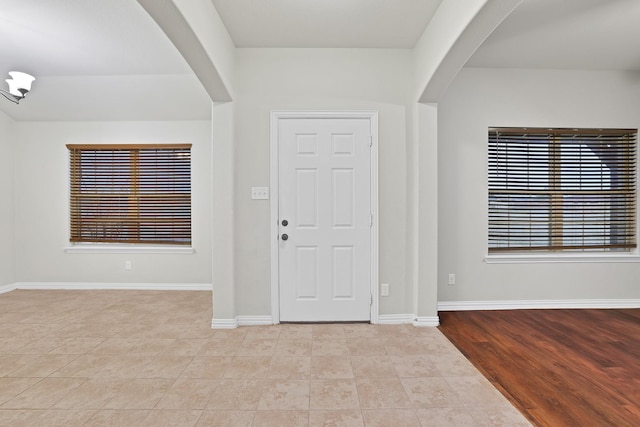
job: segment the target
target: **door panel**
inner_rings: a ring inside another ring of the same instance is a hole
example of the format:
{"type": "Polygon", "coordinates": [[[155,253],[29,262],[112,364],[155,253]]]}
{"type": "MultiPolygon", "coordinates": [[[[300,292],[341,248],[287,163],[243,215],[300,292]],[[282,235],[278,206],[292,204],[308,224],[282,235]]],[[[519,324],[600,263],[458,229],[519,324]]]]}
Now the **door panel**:
{"type": "Polygon", "coordinates": [[[333,212],[333,228],[353,228],[355,220],[354,216],[355,210],[355,191],[354,186],[355,182],[354,169],[332,169],[333,198],[332,202],[333,212]]]}
{"type": "Polygon", "coordinates": [[[333,246],[333,299],[353,299],[356,294],[354,287],[355,283],[354,248],[353,246],[333,246]]]}
{"type": "Polygon", "coordinates": [[[279,200],[279,275],[280,321],[355,321],[370,320],[371,282],[371,182],[370,121],[366,119],[279,119],[278,124],[279,200]],[[289,223],[285,226],[281,225],[283,220],[289,223]]]}
{"type": "Polygon", "coordinates": [[[296,247],[297,255],[296,259],[297,263],[296,275],[297,296],[296,294],[298,300],[306,299],[309,300],[316,300],[318,297],[318,247],[303,246],[296,247]]]}
{"type": "Polygon", "coordinates": [[[319,224],[318,219],[318,169],[296,169],[296,192],[295,194],[297,210],[297,226],[300,228],[317,228],[319,224]]]}

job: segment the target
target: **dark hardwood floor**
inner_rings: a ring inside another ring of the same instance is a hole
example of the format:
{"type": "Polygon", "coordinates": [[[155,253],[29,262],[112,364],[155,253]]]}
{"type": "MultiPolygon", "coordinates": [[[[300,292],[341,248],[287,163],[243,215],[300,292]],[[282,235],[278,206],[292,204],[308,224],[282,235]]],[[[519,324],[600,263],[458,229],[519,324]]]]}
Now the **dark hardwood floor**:
{"type": "Polygon", "coordinates": [[[602,310],[582,309],[578,310],[527,310],[440,312],[441,331],[535,426],[565,426],[640,426],[640,309],[622,309],[602,310]]]}

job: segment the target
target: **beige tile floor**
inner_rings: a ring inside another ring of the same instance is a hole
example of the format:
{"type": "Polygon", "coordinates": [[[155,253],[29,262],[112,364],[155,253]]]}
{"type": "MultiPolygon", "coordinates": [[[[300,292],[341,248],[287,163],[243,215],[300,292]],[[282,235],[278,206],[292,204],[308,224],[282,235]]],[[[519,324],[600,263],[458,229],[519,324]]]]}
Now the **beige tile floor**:
{"type": "Polygon", "coordinates": [[[0,295],[0,426],[331,426],[442,426],[529,425],[498,391],[494,389],[436,328],[416,328],[406,325],[338,324],[254,326],[227,330],[211,330],[211,295],[207,292],[18,290],[0,295]]]}

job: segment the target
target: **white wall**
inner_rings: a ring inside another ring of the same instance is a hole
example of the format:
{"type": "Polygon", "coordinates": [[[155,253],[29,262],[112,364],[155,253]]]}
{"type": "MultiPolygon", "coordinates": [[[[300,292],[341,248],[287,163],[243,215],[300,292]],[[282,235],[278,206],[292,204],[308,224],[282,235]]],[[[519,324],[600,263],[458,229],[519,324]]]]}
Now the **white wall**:
{"type": "Polygon", "coordinates": [[[250,186],[269,186],[269,113],[273,110],[375,110],[379,112],[380,281],[391,285],[391,295],[380,299],[380,314],[412,313],[412,308],[407,305],[409,288],[406,262],[407,202],[406,159],[408,95],[412,85],[411,50],[360,49],[236,49],[235,105],[236,213],[235,219],[236,247],[236,296],[238,315],[270,315],[270,215],[269,202],[250,200],[250,186]]]}
{"type": "Polygon", "coordinates": [[[11,284],[15,282],[14,273],[14,190],[13,186],[14,176],[13,147],[16,146],[15,135],[15,130],[16,124],[7,116],[0,111],[0,286],[11,284]]]}
{"type": "MultiPolygon", "coordinates": [[[[468,0],[464,2],[453,0],[442,0],[435,14],[429,23],[414,49],[415,60],[414,89],[414,100],[421,99],[426,88],[442,66],[458,39],[478,12],[486,4],[488,0],[468,0]]],[[[430,99],[423,102],[434,102],[438,100],[430,99]]],[[[455,69],[446,71],[456,73],[455,69]]]]}
{"type": "Polygon", "coordinates": [[[212,105],[212,232],[212,273],[213,295],[213,315],[215,319],[235,319],[236,313],[234,265],[234,235],[235,171],[233,129],[234,103],[224,103],[212,105]]]}
{"type": "Polygon", "coordinates": [[[640,299],[640,263],[487,264],[482,261],[487,253],[487,127],[492,126],[569,127],[613,127],[640,128],[640,73],[533,70],[483,69],[465,68],[457,77],[439,104],[438,116],[439,144],[438,148],[439,162],[438,301],[528,300],[551,299],[640,299]],[[456,273],[456,286],[447,286],[447,273],[456,273]]]}
{"type": "Polygon", "coordinates": [[[20,282],[89,282],[124,283],[211,283],[211,172],[210,121],[185,121],[181,122],[18,122],[17,127],[18,142],[14,151],[16,170],[15,192],[16,268],[15,281],[20,282]],[[98,144],[103,143],[153,143],[169,142],[192,143],[192,230],[194,254],[70,254],[63,252],[69,240],[68,181],[68,151],[65,144],[72,143],[98,144]],[[132,260],[132,271],[124,271],[124,260],[132,260]]]}
{"type": "Polygon", "coordinates": [[[417,170],[417,199],[416,208],[417,228],[414,232],[417,236],[415,273],[417,277],[413,308],[419,324],[438,325],[437,308],[438,238],[439,233],[438,210],[438,173],[439,169],[438,158],[438,107],[434,104],[417,104],[415,115],[416,128],[414,134],[416,139],[418,163],[417,170]]]}
{"type": "Polygon", "coordinates": [[[178,8],[201,44],[207,55],[210,59],[232,99],[234,92],[233,86],[234,74],[234,55],[235,47],[231,38],[219,14],[210,0],[174,0],[174,3],[178,8]]]}

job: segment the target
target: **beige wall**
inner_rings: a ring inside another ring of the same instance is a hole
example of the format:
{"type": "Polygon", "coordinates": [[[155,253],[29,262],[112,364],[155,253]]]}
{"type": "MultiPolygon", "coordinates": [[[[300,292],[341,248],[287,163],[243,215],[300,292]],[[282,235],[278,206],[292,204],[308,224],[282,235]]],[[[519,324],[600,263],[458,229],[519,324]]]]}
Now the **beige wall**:
{"type": "Polygon", "coordinates": [[[237,308],[240,315],[271,315],[270,276],[270,209],[268,201],[250,200],[250,186],[269,186],[270,171],[269,118],[271,110],[374,110],[379,112],[380,283],[389,283],[391,287],[390,297],[380,298],[380,314],[412,313],[407,296],[411,291],[406,270],[407,196],[406,159],[408,101],[412,80],[411,50],[359,49],[236,49],[235,154],[236,176],[235,254],[236,266],[235,275],[237,308]]]}
{"type": "Polygon", "coordinates": [[[0,111],[0,286],[11,284],[15,281],[14,274],[14,190],[13,183],[14,171],[13,150],[16,145],[15,134],[16,123],[0,111]]]}
{"type": "Polygon", "coordinates": [[[15,231],[17,238],[15,249],[16,265],[15,282],[173,283],[211,283],[211,135],[209,121],[186,121],[182,122],[21,122],[17,124],[17,143],[14,150],[15,166],[15,231]],[[68,254],[63,250],[68,244],[68,153],[65,143],[148,143],[169,142],[192,143],[192,200],[193,254],[68,254]],[[126,271],[124,267],[125,260],[132,260],[132,271],[126,271]]]}
{"type": "Polygon", "coordinates": [[[483,260],[487,253],[487,127],[493,126],[568,127],[615,127],[640,128],[640,73],[532,70],[478,69],[463,69],[439,104],[438,119],[439,143],[438,148],[439,162],[438,301],[620,299],[640,299],[640,263],[604,263],[486,264],[483,260]],[[447,286],[447,273],[456,273],[456,286],[447,286]]]}

